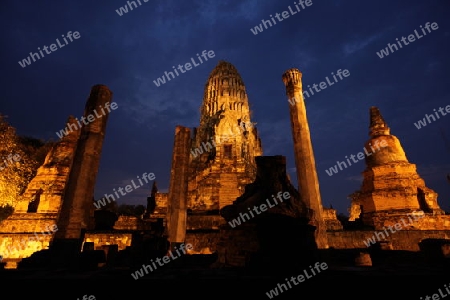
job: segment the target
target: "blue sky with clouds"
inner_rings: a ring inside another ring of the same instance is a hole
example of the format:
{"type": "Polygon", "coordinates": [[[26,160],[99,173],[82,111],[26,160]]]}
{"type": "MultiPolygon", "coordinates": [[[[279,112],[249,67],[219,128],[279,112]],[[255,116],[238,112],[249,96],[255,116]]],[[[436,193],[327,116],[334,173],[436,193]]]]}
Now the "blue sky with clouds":
{"type": "MultiPolygon", "coordinates": [[[[116,12],[126,1],[114,0],[103,3],[88,1],[5,1],[0,5],[1,50],[0,112],[6,115],[19,134],[56,140],[56,132],[63,128],[68,116],[81,117],[90,88],[96,84],[105,84],[110,88],[119,107],[109,117],[95,193],[97,198],[127,184],[143,172],[154,172],[159,189],[165,192],[169,185],[174,130],[176,125],[198,127],[204,86],[209,74],[221,59],[231,62],[239,71],[246,86],[251,109],[261,137],[264,155],[286,155],[291,178],[295,179],[292,138],[289,119],[289,109],[281,76],[288,69],[294,67],[303,72],[303,86],[319,83],[339,69],[349,69],[350,76],[306,99],[306,105],[324,206],[332,205],[346,215],[350,203],[347,196],[360,187],[364,164],[359,162],[329,177],[325,171],[347,155],[359,153],[368,137],[369,107],[378,106],[394,134],[399,138],[410,161],[415,164],[428,186],[438,192],[441,207],[450,211],[450,186],[445,177],[450,171],[450,116],[445,116],[419,130],[413,125],[426,114],[450,104],[449,76],[450,62],[450,25],[448,1],[320,1],[312,0],[312,5],[256,35],[250,30],[272,15],[294,8],[294,1],[279,0],[275,1],[147,1],[120,17],[116,12]],[[81,38],[23,68],[17,63],[44,45],[49,45],[69,31],[79,31],[81,38]],[[213,50],[216,56],[159,87],[152,82],[176,65],[188,62],[203,50],[213,50]],[[412,34],[427,22],[436,22],[439,28],[382,59],[375,54],[397,38],[412,34]]],[[[145,204],[150,189],[149,184],[119,199],[119,203],[145,204]]]]}

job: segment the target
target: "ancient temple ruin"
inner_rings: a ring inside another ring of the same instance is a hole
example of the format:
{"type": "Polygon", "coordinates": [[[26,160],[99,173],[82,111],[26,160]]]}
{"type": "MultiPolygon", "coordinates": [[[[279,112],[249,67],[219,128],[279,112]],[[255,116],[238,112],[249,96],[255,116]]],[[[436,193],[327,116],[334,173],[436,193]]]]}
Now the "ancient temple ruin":
{"type": "MultiPolygon", "coordinates": [[[[196,252],[209,253],[217,251],[225,221],[219,211],[233,205],[243,194],[247,186],[255,182],[257,170],[256,159],[262,156],[262,148],[256,125],[252,122],[248,98],[243,81],[236,68],[228,62],[220,60],[209,76],[205,86],[203,101],[201,108],[200,126],[194,129],[187,149],[189,129],[181,127],[176,129],[170,188],[167,203],[167,225],[171,242],[181,242],[180,237],[192,243],[196,252]],[[185,138],[180,140],[178,136],[183,129],[185,138]],[[187,194],[181,191],[187,183],[187,194]],[[177,228],[177,234],[171,232],[171,228],[177,228]],[[186,155],[186,151],[190,151],[188,161],[186,155]],[[175,162],[183,159],[184,163],[175,162]],[[186,207],[180,212],[179,207],[186,207]],[[176,189],[175,195],[171,189],[176,189]]],[[[322,206],[309,130],[308,126],[300,125],[307,124],[306,112],[302,96],[301,73],[292,68],[283,75],[288,98],[298,97],[302,98],[290,111],[293,129],[294,145],[300,190],[296,200],[302,202],[304,215],[316,229],[316,242],[320,248],[327,248],[326,224],[322,215],[322,206]]],[[[280,172],[273,164],[274,169],[266,168],[264,172],[280,172]]],[[[283,171],[285,177],[285,162],[278,167],[283,171]]]]}
{"type": "MultiPolygon", "coordinates": [[[[5,261],[9,261],[9,267],[14,268],[17,262],[37,251],[48,248],[53,235],[47,235],[41,234],[46,228],[50,228],[56,224],[63,200],[64,191],[69,175],[71,169],[76,146],[78,141],[80,130],[74,130],[65,136],[52,147],[48,153],[42,166],[38,168],[36,176],[30,182],[15,207],[14,213],[2,222],[0,228],[0,253],[5,261]],[[36,232],[38,239],[30,239],[36,236],[36,232]]],[[[71,115],[66,124],[75,124],[77,120],[71,115]]]]}
{"type": "Polygon", "coordinates": [[[180,126],[176,131],[172,165],[171,190],[178,189],[187,183],[187,195],[182,195],[177,192],[177,196],[171,197],[171,193],[156,195],[157,210],[164,212],[164,207],[168,209],[167,213],[172,219],[167,221],[168,228],[178,226],[173,223],[173,207],[180,207],[179,201],[186,196],[185,210],[186,216],[184,221],[179,213],[176,219],[185,224],[184,229],[187,233],[187,240],[194,239],[195,250],[201,252],[208,252],[215,251],[215,242],[218,238],[219,226],[225,223],[224,219],[219,215],[219,210],[225,206],[230,204],[244,192],[244,186],[254,181],[256,173],[255,157],[262,155],[262,147],[256,126],[251,120],[251,113],[244,83],[236,68],[228,62],[220,60],[218,64],[210,74],[205,86],[201,108],[200,125],[192,130],[180,126]],[[184,158],[176,153],[187,153],[186,165],[176,165],[174,160],[184,158]],[[177,137],[183,129],[186,133],[188,140],[181,142],[177,137]],[[187,182],[180,182],[180,175],[187,182]],[[194,234],[197,229],[203,233],[194,234]],[[175,199],[179,203],[173,203],[171,199],[175,199]],[[177,175],[182,169],[184,174],[177,175]]]}
{"type": "MultiPolygon", "coordinates": [[[[105,114],[80,127],[78,120],[71,115],[66,124],[66,134],[49,151],[42,166],[37,170],[37,174],[28,185],[26,190],[21,196],[12,215],[2,222],[0,228],[0,254],[4,261],[8,262],[8,268],[15,268],[18,262],[38,251],[49,248],[55,240],[60,243],[73,239],[80,242],[77,252],[81,246],[82,230],[93,229],[93,208],[92,203],[95,184],[108,115],[105,114]]],[[[105,103],[110,102],[112,94],[105,85],[94,85],[91,90],[84,112],[86,120],[96,109],[100,112],[105,103]]]]}
{"type": "Polygon", "coordinates": [[[63,196],[63,200],[57,221],[58,229],[51,244],[52,255],[59,258],[64,261],[78,255],[82,245],[85,231],[94,229],[94,209],[93,205],[94,197],[94,191],[106,129],[109,113],[105,113],[104,108],[111,104],[112,97],[112,93],[106,85],[96,85],[91,88],[89,97],[86,102],[84,113],[84,118],[89,119],[90,122],[81,126],[80,133],[73,157],[73,161],[63,196]],[[99,115],[98,112],[104,113],[99,115]],[[69,253],[73,253],[72,257],[69,253]]]}
{"type": "Polygon", "coordinates": [[[294,146],[294,151],[298,185],[300,196],[312,213],[311,216],[312,222],[316,228],[315,234],[318,248],[323,249],[328,248],[326,232],[326,224],[324,219],[324,215],[314,155],[311,139],[305,104],[303,97],[302,82],[302,74],[298,69],[293,68],[283,73],[282,80],[286,87],[286,93],[289,103],[295,99],[294,105],[289,105],[291,126],[294,146]]]}
{"type": "Polygon", "coordinates": [[[236,68],[230,63],[220,60],[218,64],[210,74],[205,87],[203,101],[201,108],[200,126],[194,129],[192,140],[189,181],[189,207],[193,212],[217,210],[231,203],[242,194],[245,185],[254,181],[256,172],[255,157],[262,155],[261,141],[258,135],[257,127],[252,123],[248,99],[244,83],[236,68]]]}
{"type": "MultiPolygon", "coordinates": [[[[376,234],[412,215],[421,217],[376,243],[389,244],[386,249],[419,251],[419,244],[429,238],[447,240],[450,233],[450,216],[439,207],[436,192],[427,187],[417,172],[416,165],[409,162],[398,138],[391,134],[387,124],[376,107],[370,107],[369,138],[365,143],[367,150],[383,140],[387,146],[365,157],[366,168],[363,173],[363,182],[360,190],[351,195],[350,218],[345,227],[337,218],[335,209],[323,207],[305,105],[302,92],[301,72],[293,67],[281,75],[288,100],[285,105],[291,124],[297,177],[295,186],[286,173],[286,157],[282,155],[263,156],[261,139],[254,123],[244,83],[236,68],[229,62],[220,60],[207,79],[201,104],[199,127],[193,128],[176,125],[172,155],[169,193],[159,193],[155,181],[147,199],[147,211],[140,217],[120,216],[116,219],[109,219],[109,226],[96,226],[97,218],[103,214],[94,211],[93,198],[95,184],[107,122],[107,116],[96,119],[61,138],[48,153],[45,161],[20,198],[12,215],[0,223],[0,255],[10,268],[25,267],[36,261],[48,266],[50,259],[82,261],[74,257],[88,258],[92,266],[102,266],[120,256],[122,267],[166,253],[169,248],[184,243],[193,244],[189,255],[200,254],[218,257],[214,266],[262,266],[266,268],[295,267],[315,259],[318,252],[339,249],[360,251],[368,248],[367,241],[376,234]],[[285,255],[286,249],[302,254],[285,264],[279,264],[277,258],[285,255]],[[36,240],[29,240],[39,232],[46,233],[36,240]]],[[[112,93],[106,86],[98,85],[92,87],[85,109],[85,117],[112,99],[112,93]]],[[[70,116],[66,124],[69,129],[77,121],[70,116]]]]}
{"type": "Polygon", "coordinates": [[[437,200],[438,194],[426,186],[424,181],[417,172],[415,164],[409,162],[398,138],[390,133],[390,129],[381,114],[377,107],[370,107],[370,116],[369,139],[365,144],[365,149],[373,149],[377,143],[386,142],[387,146],[381,148],[365,158],[366,168],[363,173],[363,182],[360,190],[352,194],[351,213],[350,218],[354,220],[360,218],[364,224],[379,230],[399,222],[407,213],[419,214],[422,217],[409,226],[403,226],[407,230],[435,230],[450,229],[450,217],[440,207],[437,200]]]}

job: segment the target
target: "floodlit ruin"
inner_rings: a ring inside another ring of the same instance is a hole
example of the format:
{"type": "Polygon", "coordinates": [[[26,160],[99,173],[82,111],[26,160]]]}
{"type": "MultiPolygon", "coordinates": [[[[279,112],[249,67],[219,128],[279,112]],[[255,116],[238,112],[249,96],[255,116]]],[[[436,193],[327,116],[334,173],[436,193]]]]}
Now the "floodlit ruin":
{"type": "MultiPolygon", "coordinates": [[[[104,115],[70,132],[54,144],[22,193],[6,192],[6,176],[1,177],[2,198],[0,204],[13,204],[14,212],[0,223],[0,253],[3,269],[15,269],[65,267],[72,268],[132,267],[186,244],[192,245],[186,256],[200,255],[210,263],[209,267],[264,267],[278,268],[300,266],[313,261],[324,251],[342,251],[353,258],[356,265],[372,265],[371,248],[394,252],[398,250],[419,253],[431,248],[447,259],[449,255],[450,216],[440,208],[437,193],[429,188],[417,172],[415,164],[409,161],[399,139],[393,135],[377,107],[369,107],[369,139],[360,143],[368,149],[382,140],[388,145],[365,157],[362,188],[350,195],[349,220],[338,220],[335,209],[323,207],[302,87],[302,73],[293,67],[280,76],[286,90],[286,115],[290,117],[297,175],[290,179],[286,172],[286,157],[281,153],[275,156],[264,156],[262,143],[252,116],[244,82],[235,66],[225,61],[220,61],[206,80],[198,128],[176,126],[175,130],[169,193],[160,193],[155,182],[147,200],[147,209],[140,217],[118,216],[94,206],[94,190],[108,119],[114,116],[104,115]],[[368,248],[366,242],[395,226],[412,215],[421,216],[378,239],[368,248]],[[298,249],[303,255],[282,264],[275,259],[284,255],[287,249],[298,249]]],[[[113,93],[105,85],[96,85],[91,88],[84,112],[86,117],[112,100],[113,93]]],[[[71,116],[65,125],[69,127],[76,120],[71,116]]]]}

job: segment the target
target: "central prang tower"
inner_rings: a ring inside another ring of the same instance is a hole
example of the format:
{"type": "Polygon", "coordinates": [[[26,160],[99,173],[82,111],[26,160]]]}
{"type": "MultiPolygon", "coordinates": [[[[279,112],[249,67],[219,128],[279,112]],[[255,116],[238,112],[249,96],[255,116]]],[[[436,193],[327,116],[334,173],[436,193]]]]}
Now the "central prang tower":
{"type": "Polygon", "coordinates": [[[231,63],[221,60],[210,74],[205,86],[199,127],[194,130],[190,155],[188,187],[188,208],[194,212],[214,211],[230,204],[244,192],[244,186],[254,181],[256,173],[255,157],[262,155],[261,142],[255,126],[251,121],[251,117],[246,90],[242,79],[237,70],[231,63]]]}

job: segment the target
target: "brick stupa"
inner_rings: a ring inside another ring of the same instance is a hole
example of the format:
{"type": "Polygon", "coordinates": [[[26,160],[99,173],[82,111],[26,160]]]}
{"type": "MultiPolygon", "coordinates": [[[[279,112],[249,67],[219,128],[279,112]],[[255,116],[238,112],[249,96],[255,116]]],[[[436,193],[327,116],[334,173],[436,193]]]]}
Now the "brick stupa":
{"type": "Polygon", "coordinates": [[[419,215],[419,219],[402,229],[419,230],[437,230],[450,228],[450,219],[440,207],[437,200],[438,194],[426,186],[424,181],[417,172],[415,164],[409,162],[398,138],[390,134],[390,130],[377,107],[370,107],[370,124],[369,139],[365,144],[365,148],[369,149],[378,143],[385,141],[386,147],[382,147],[365,158],[366,168],[363,173],[363,182],[360,190],[351,195],[352,203],[350,214],[350,220],[361,218],[364,225],[373,226],[375,230],[381,230],[390,225],[401,222],[401,218],[408,220],[408,214],[419,215]]]}

